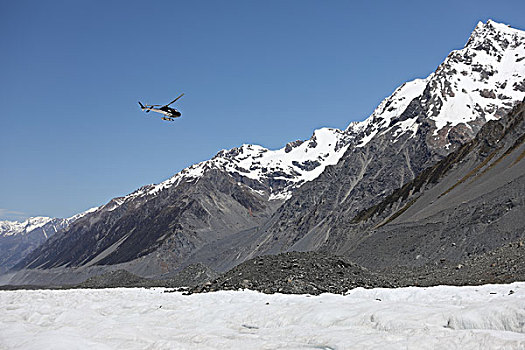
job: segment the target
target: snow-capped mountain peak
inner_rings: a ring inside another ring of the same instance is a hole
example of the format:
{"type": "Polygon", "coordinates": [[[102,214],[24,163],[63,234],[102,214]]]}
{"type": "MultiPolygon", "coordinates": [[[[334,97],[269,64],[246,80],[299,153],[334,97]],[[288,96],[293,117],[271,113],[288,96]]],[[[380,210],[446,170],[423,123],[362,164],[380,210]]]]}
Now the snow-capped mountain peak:
{"type": "Polygon", "coordinates": [[[525,90],[525,32],[489,20],[487,23],[478,25],[463,49],[452,52],[436,71],[436,84],[441,84],[443,93],[440,100],[428,100],[427,103],[435,103],[429,115],[436,121],[436,126],[438,130],[442,128],[448,123],[452,125],[470,122],[482,117],[485,121],[499,118],[509,110],[512,105],[511,101],[518,101],[523,98],[525,90]],[[435,117],[439,112],[440,118],[435,117]]]}
{"type": "Polygon", "coordinates": [[[422,94],[432,76],[432,73],[427,79],[417,79],[403,84],[395,90],[393,94],[387,98],[383,100],[370,117],[362,122],[352,123],[347,127],[346,131],[350,133],[355,133],[363,135],[357,147],[361,147],[367,144],[379,131],[390,127],[395,118],[405,111],[412,100],[422,94]]]}
{"type": "Polygon", "coordinates": [[[523,31],[516,29],[504,24],[495,22],[489,19],[486,23],[480,21],[472,33],[465,47],[471,48],[477,50],[482,50],[490,54],[496,55],[510,46],[516,47],[523,43],[523,39],[525,38],[525,34],[523,31]]]}
{"type": "Polygon", "coordinates": [[[228,151],[221,151],[210,161],[212,166],[232,174],[237,174],[258,181],[281,181],[281,185],[272,186],[274,197],[285,197],[291,187],[298,186],[317,177],[327,165],[336,164],[348,146],[345,133],[341,130],[330,128],[322,128],[315,131],[309,140],[290,143],[278,150],[269,150],[261,146],[247,145],[228,151]]]}
{"type": "Polygon", "coordinates": [[[369,118],[362,122],[351,123],[346,132],[358,134],[361,139],[357,147],[365,146],[376,134],[394,130],[397,136],[407,132],[414,135],[422,122],[431,123],[434,137],[428,141],[434,149],[447,153],[452,143],[459,143],[472,138],[486,121],[500,118],[511,110],[513,106],[525,97],[525,32],[524,32],[490,20],[486,23],[479,23],[471,35],[464,48],[452,51],[438,68],[425,79],[419,79],[403,84],[379,105],[369,118]]]}
{"type": "Polygon", "coordinates": [[[0,236],[11,236],[21,234],[23,235],[34,230],[43,226],[53,219],[52,218],[46,217],[32,217],[22,221],[0,221],[0,236]]]}

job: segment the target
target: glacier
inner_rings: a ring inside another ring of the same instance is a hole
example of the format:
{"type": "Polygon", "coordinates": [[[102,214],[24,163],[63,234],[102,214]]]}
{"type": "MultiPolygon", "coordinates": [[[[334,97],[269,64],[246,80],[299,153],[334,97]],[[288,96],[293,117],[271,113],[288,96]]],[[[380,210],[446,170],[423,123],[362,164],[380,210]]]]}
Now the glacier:
{"type": "Polygon", "coordinates": [[[323,294],[319,296],[274,294],[269,295],[251,291],[227,291],[185,296],[181,292],[167,293],[165,289],[101,289],[0,291],[0,348],[5,349],[266,349],[467,349],[493,348],[525,349],[525,281],[509,284],[460,287],[440,286],[427,288],[413,287],[394,289],[368,289],[358,288],[348,291],[345,295],[323,294]]]}

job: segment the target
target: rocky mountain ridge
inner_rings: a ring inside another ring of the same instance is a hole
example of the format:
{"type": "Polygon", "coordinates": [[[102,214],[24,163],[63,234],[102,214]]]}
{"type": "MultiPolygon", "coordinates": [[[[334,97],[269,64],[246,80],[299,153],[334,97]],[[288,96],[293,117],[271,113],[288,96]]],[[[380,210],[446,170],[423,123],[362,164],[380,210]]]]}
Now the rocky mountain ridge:
{"type": "MultiPolygon", "coordinates": [[[[380,202],[395,190],[413,179],[424,169],[432,165],[473,137],[487,120],[498,119],[525,97],[525,33],[488,20],[477,26],[464,48],[450,53],[442,64],[429,77],[404,84],[382,102],[366,121],[351,123],[346,130],[318,129],[309,141],[291,143],[278,151],[269,151],[259,146],[247,145],[228,151],[221,151],[212,159],[187,168],[161,184],[146,186],[129,195],[115,199],[78,221],[62,234],[54,237],[17,267],[50,268],[73,266],[111,265],[140,260],[142,275],[156,274],[193,263],[200,257],[206,257],[208,263],[217,264],[226,269],[254,256],[291,250],[317,250],[327,246],[333,237],[344,235],[346,226],[359,212],[380,202]]],[[[360,239],[358,234],[346,240],[360,239]]]]}
{"type": "Polygon", "coordinates": [[[525,76],[525,37],[524,33],[493,22],[478,25],[464,48],[452,52],[438,68],[426,79],[406,83],[395,91],[393,95],[383,101],[370,118],[361,123],[352,123],[347,132],[359,134],[336,165],[327,167],[320,176],[300,187],[257,232],[248,238],[238,240],[234,250],[240,255],[233,264],[262,254],[273,254],[293,250],[306,251],[322,249],[335,237],[346,236],[345,240],[352,242],[361,239],[362,232],[346,230],[352,220],[359,212],[379,203],[395,190],[415,178],[422,170],[431,166],[469,140],[479,131],[486,121],[499,119],[521,101],[525,95],[520,88],[525,76]],[[496,96],[482,92],[490,87],[496,96]]]}
{"type": "Polygon", "coordinates": [[[525,222],[522,217],[525,209],[525,100],[502,119],[487,122],[474,138],[436,164],[424,170],[414,179],[395,191],[382,202],[362,211],[350,221],[343,235],[332,235],[318,252],[290,252],[256,257],[240,264],[216,278],[190,290],[197,293],[224,290],[252,289],[267,293],[317,294],[326,292],[344,293],[353,288],[452,285],[475,285],[491,283],[507,283],[525,280],[525,222]],[[365,233],[357,240],[347,240],[353,231],[365,233]]]}

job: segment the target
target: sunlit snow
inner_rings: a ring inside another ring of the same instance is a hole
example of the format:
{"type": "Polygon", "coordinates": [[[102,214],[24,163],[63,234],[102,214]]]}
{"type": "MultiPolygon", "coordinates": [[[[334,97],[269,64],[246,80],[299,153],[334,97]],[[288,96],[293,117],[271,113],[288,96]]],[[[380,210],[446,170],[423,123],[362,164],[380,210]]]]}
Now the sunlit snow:
{"type": "Polygon", "coordinates": [[[258,145],[246,144],[234,149],[221,151],[212,159],[188,167],[167,180],[156,185],[146,186],[126,196],[113,200],[110,206],[106,207],[106,210],[113,210],[126,201],[143,195],[153,195],[164,189],[177,186],[183,181],[194,181],[202,176],[209,169],[218,169],[233,174],[238,174],[247,178],[260,181],[269,176],[287,181],[289,185],[280,191],[272,194],[270,199],[287,198],[289,194],[289,187],[315,179],[329,165],[336,164],[348,147],[348,143],[341,145],[343,139],[350,137],[340,130],[331,128],[322,128],[314,131],[312,138],[294,147],[285,147],[275,150],[270,150],[258,145]],[[311,169],[300,166],[309,162],[319,164],[311,169]]]}
{"type": "Polygon", "coordinates": [[[23,221],[0,221],[0,236],[11,236],[21,234],[23,235],[43,226],[53,219],[49,217],[31,217],[23,221]]]}
{"type": "Polygon", "coordinates": [[[454,74],[448,82],[456,93],[451,96],[443,96],[443,104],[438,115],[430,118],[436,122],[436,131],[448,125],[452,126],[474,120],[481,114],[488,120],[496,119],[494,113],[502,104],[501,97],[507,101],[521,101],[524,96],[523,91],[514,88],[514,83],[522,81],[525,77],[525,32],[489,20],[486,24],[479,22],[464,49],[453,51],[438,69],[452,67],[459,74],[454,74]],[[481,95],[483,90],[494,91],[495,95],[492,99],[481,95]],[[470,57],[466,62],[457,62],[457,57],[470,57]],[[479,49],[480,46],[492,48],[489,52],[479,49]],[[498,98],[495,97],[497,91],[498,98]]]}
{"type": "Polygon", "coordinates": [[[356,131],[370,129],[370,133],[361,139],[361,142],[355,147],[362,147],[368,143],[377,133],[381,129],[386,129],[389,125],[391,120],[399,116],[408,106],[412,100],[422,94],[428,82],[433,76],[432,74],[425,79],[417,79],[403,84],[398,88],[394,92],[392,95],[382,101],[369,118],[360,123],[353,123],[346,129],[349,131],[356,131]]]}
{"type": "Polygon", "coordinates": [[[374,289],[368,290],[360,288],[350,291],[346,296],[326,294],[319,296],[295,295],[268,295],[250,291],[222,292],[184,296],[179,293],[164,293],[164,289],[137,289],[0,291],[0,348],[5,349],[405,349],[483,349],[491,348],[525,349],[525,282],[505,285],[491,285],[467,287],[442,286],[429,288],[374,289]]]}

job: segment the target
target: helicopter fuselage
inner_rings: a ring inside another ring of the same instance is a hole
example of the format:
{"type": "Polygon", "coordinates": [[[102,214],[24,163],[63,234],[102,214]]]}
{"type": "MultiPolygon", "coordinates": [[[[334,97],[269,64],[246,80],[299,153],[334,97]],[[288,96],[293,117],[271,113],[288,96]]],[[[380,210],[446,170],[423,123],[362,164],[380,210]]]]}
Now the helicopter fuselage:
{"type": "Polygon", "coordinates": [[[168,117],[172,118],[176,118],[181,116],[181,113],[177,110],[173,108],[165,106],[158,108],[152,108],[148,107],[147,110],[157,112],[163,114],[168,117]]]}

